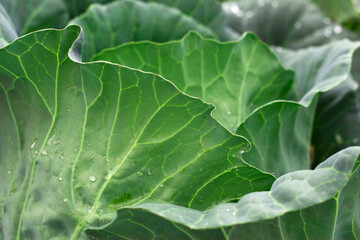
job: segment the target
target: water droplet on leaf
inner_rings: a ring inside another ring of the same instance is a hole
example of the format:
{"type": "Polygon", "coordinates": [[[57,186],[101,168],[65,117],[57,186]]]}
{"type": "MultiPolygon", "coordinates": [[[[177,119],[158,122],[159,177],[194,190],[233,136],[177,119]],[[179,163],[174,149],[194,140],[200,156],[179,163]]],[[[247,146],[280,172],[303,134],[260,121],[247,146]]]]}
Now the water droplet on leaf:
{"type": "Polygon", "coordinates": [[[248,18],[252,18],[254,16],[254,12],[253,11],[250,11],[246,12],[246,17],[248,18]]]}
{"type": "Polygon", "coordinates": [[[334,30],[333,30],[335,34],[340,34],[342,31],[342,27],[340,25],[336,25],[334,28],[334,30]]]}
{"type": "Polygon", "coordinates": [[[89,178],[91,182],[95,182],[96,181],[96,177],[94,176],[90,176],[89,178]]]}
{"type": "Polygon", "coordinates": [[[263,7],[265,5],[265,1],[263,0],[258,0],[257,3],[257,4],[259,7],[263,7]]]}
{"type": "Polygon", "coordinates": [[[41,153],[43,156],[47,156],[48,154],[47,150],[45,149],[44,150],[43,149],[41,153]]]}
{"type": "Polygon", "coordinates": [[[143,176],[143,172],[139,171],[137,172],[137,176],[139,176],[139,177],[143,176]]]}
{"type": "Polygon", "coordinates": [[[295,29],[301,29],[302,25],[302,23],[300,22],[296,22],[294,26],[295,26],[295,29]]]}
{"type": "Polygon", "coordinates": [[[271,5],[273,8],[277,8],[279,6],[279,2],[277,1],[273,1],[271,4],[271,5]]]}
{"type": "Polygon", "coordinates": [[[33,142],[30,147],[32,149],[35,147],[36,143],[37,142],[33,142]]]}
{"type": "Polygon", "coordinates": [[[65,197],[63,200],[65,202],[69,201],[67,200],[69,199],[65,197]]]}
{"type": "Polygon", "coordinates": [[[60,182],[61,181],[64,179],[61,177],[58,178],[60,182]]]}
{"type": "Polygon", "coordinates": [[[151,169],[149,169],[148,168],[147,173],[149,176],[153,174],[152,173],[151,169]]]}

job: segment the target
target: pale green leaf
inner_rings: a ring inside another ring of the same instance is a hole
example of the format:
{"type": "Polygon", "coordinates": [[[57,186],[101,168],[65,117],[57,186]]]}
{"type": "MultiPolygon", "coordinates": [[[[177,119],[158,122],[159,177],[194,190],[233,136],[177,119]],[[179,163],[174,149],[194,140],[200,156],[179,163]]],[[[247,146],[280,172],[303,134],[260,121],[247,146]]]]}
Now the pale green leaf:
{"type": "Polygon", "coordinates": [[[146,204],[139,206],[119,209],[117,217],[112,223],[105,227],[87,230],[87,234],[93,239],[136,239],[140,236],[150,239],[158,238],[165,239],[208,239],[225,240],[267,239],[271,240],[316,239],[328,240],[339,239],[356,239],[360,237],[360,197],[358,193],[360,189],[360,162],[358,158],[360,152],[360,148],[348,148],[331,157],[314,170],[306,170],[289,173],[281,177],[275,181],[270,191],[266,192],[251,193],[245,196],[237,203],[230,203],[219,205],[210,210],[203,212],[167,204],[146,204]]]}

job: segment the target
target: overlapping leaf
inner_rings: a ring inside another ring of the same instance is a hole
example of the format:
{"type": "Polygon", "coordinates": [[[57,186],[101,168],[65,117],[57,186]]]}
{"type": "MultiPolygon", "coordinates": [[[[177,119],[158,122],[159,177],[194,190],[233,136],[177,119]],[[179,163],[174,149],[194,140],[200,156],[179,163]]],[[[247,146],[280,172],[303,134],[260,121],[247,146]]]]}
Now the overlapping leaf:
{"type": "Polygon", "coordinates": [[[352,72],[355,57],[354,53],[360,46],[360,42],[351,42],[347,40],[340,40],[320,47],[316,47],[295,51],[281,49],[278,53],[283,64],[296,72],[294,85],[291,98],[299,101],[306,106],[309,102],[317,92],[325,92],[319,99],[319,104],[317,110],[313,136],[313,142],[315,149],[315,161],[318,163],[326,159],[327,157],[345,147],[358,144],[356,139],[359,135],[360,131],[358,127],[360,122],[359,107],[356,98],[356,93],[357,85],[352,78],[352,72]]]}
{"type": "Polygon", "coordinates": [[[149,43],[142,43],[130,44],[107,50],[98,55],[94,60],[105,60],[160,74],[173,82],[183,91],[191,95],[202,98],[208,102],[214,103],[217,108],[214,114],[222,123],[230,129],[236,129],[238,125],[237,133],[249,139],[252,144],[252,151],[244,154],[244,159],[258,168],[280,175],[289,172],[310,167],[310,145],[313,121],[317,104],[316,95],[320,92],[327,92],[346,80],[350,73],[353,53],[360,44],[347,41],[341,41],[316,49],[310,49],[296,53],[283,50],[279,52],[284,65],[297,71],[296,82],[293,87],[291,99],[298,102],[287,102],[282,101],[261,106],[274,100],[284,98],[280,93],[286,93],[285,88],[277,87],[275,92],[273,87],[281,84],[286,84],[286,72],[281,73],[277,59],[259,42],[248,35],[237,43],[221,44],[211,40],[201,40],[192,34],[181,41],[160,45],[149,43]],[[229,46],[233,46],[230,56],[229,46]],[[230,63],[223,67],[220,63],[230,63]],[[247,58],[253,61],[242,60],[247,58]]]}
{"type": "Polygon", "coordinates": [[[105,60],[143,70],[157,73],[172,81],[183,91],[189,94],[203,99],[208,102],[214,103],[217,108],[214,113],[215,117],[228,128],[236,130],[241,123],[238,131],[250,138],[252,145],[252,151],[244,155],[246,161],[262,169],[279,175],[296,170],[309,168],[309,147],[314,107],[301,109],[299,103],[279,102],[274,105],[270,104],[252,113],[256,109],[277,99],[284,99],[287,92],[291,86],[293,74],[283,69],[275,55],[271,53],[268,47],[262,43],[253,34],[247,34],[237,42],[224,44],[211,40],[205,40],[192,33],[181,41],[164,44],[156,44],[147,42],[130,44],[107,50],[96,56],[94,60],[105,60]],[[293,130],[298,134],[292,135],[293,130]]]}
{"type": "Polygon", "coordinates": [[[96,56],[93,60],[103,60],[158,74],[172,81],[178,88],[186,93],[200,98],[207,102],[213,103],[217,108],[213,115],[229,129],[234,129],[243,121],[257,108],[271,101],[278,99],[284,99],[292,84],[293,72],[285,70],[280,64],[277,58],[265,44],[259,41],[254,34],[246,34],[240,41],[223,44],[209,39],[204,39],[195,33],[191,33],[181,40],[163,44],[144,42],[123,45],[116,48],[107,50],[96,56]]]}
{"type": "Polygon", "coordinates": [[[131,1],[125,0],[111,3],[103,6],[95,4],[91,6],[87,12],[79,17],[70,22],[73,24],[79,24],[83,29],[85,33],[85,39],[83,53],[84,60],[87,61],[91,59],[93,55],[108,47],[114,47],[123,43],[132,41],[149,40],[157,42],[163,42],[181,38],[190,30],[195,30],[205,36],[216,37],[210,29],[193,19],[183,14],[177,9],[168,7],[164,5],[155,3],[145,3],[138,1],[131,1]]]}
{"type": "Polygon", "coordinates": [[[220,40],[227,40],[238,39],[240,36],[235,32],[230,29],[227,25],[227,19],[221,7],[221,4],[216,0],[200,0],[196,1],[192,0],[141,0],[147,2],[158,2],[170,6],[177,8],[185,14],[192,17],[204,25],[210,27],[214,32],[220,40]]]}
{"type": "Polygon", "coordinates": [[[292,48],[297,48],[306,47],[312,45],[321,45],[329,42],[335,39],[348,38],[356,39],[358,35],[345,30],[341,26],[331,24],[330,19],[326,18],[316,6],[316,5],[306,0],[295,0],[291,1],[285,0],[244,0],[242,1],[232,1],[223,3],[224,10],[228,13],[230,18],[229,25],[236,31],[240,33],[247,31],[255,32],[261,39],[270,44],[280,46],[292,48]]]}
{"type": "MultiPolygon", "coordinates": [[[[1,184],[0,191],[2,211],[0,221],[4,238],[27,239],[78,239],[86,226],[102,224],[113,217],[115,208],[149,202],[166,202],[198,209],[205,209],[217,203],[238,199],[248,193],[268,189],[274,180],[273,176],[263,173],[242,161],[240,152],[248,149],[248,142],[243,138],[232,134],[211,117],[213,106],[179,92],[171,83],[156,75],[104,63],[81,63],[69,59],[68,52],[80,32],[80,27],[71,26],[62,31],[54,30],[41,31],[22,37],[0,50],[1,115],[0,122],[0,158],[1,184]]],[[[70,56],[77,56],[81,47],[77,41],[70,56]]]]}
{"type": "Polygon", "coordinates": [[[357,239],[360,235],[360,199],[359,194],[353,194],[360,191],[360,162],[358,158],[360,152],[360,148],[349,148],[333,156],[313,170],[306,170],[290,173],[281,177],[275,181],[270,191],[248,194],[237,203],[222,204],[208,211],[204,212],[183,208],[168,204],[146,204],[135,207],[120,209],[114,222],[103,228],[88,230],[87,234],[94,239],[135,239],[142,235],[148,239],[160,237],[164,239],[226,239],[230,240],[257,239],[321,239],[325,240],[336,239],[357,239]]]}

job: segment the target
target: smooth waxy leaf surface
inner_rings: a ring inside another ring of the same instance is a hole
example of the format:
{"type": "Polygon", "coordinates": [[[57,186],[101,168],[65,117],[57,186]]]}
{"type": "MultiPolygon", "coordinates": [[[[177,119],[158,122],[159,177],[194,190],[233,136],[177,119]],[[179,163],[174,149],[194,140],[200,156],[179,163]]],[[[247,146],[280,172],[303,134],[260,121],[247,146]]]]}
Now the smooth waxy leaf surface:
{"type": "Polygon", "coordinates": [[[68,57],[68,51],[80,34],[80,27],[71,26],[63,30],[50,30],[37,32],[22,37],[0,50],[0,98],[0,135],[5,137],[0,138],[0,191],[2,210],[0,221],[5,239],[71,239],[83,238],[82,231],[85,226],[103,224],[112,219],[117,207],[149,202],[165,202],[203,210],[214,204],[238,199],[248,193],[268,189],[274,180],[273,176],[263,173],[242,161],[240,152],[248,150],[249,145],[246,139],[232,134],[211,117],[214,107],[180,92],[171,83],[156,75],[105,63],[80,63],[78,54],[81,47],[77,41],[70,52],[72,59],[68,57]]]}
{"type": "Polygon", "coordinates": [[[83,59],[86,61],[90,60],[94,54],[98,53],[105,48],[114,47],[123,43],[132,41],[149,40],[157,42],[163,42],[181,38],[190,30],[195,30],[204,36],[215,37],[214,33],[207,27],[198,22],[194,19],[183,14],[177,9],[168,7],[162,4],[152,3],[145,3],[138,1],[129,1],[119,1],[104,5],[93,4],[86,13],[71,21],[71,24],[78,24],[83,28],[85,35],[83,54],[83,59]]]}
{"type": "Polygon", "coordinates": [[[358,193],[360,189],[359,181],[360,173],[359,148],[348,148],[331,157],[314,170],[305,170],[286,174],[275,181],[270,191],[266,192],[251,193],[245,196],[237,203],[230,203],[219,205],[208,211],[203,212],[167,204],[145,204],[134,208],[120,209],[114,222],[103,228],[88,230],[87,234],[95,239],[133,239],[140,235],[150,238],[160,237],[164,239],[303,239],[355,239],[360,236],[359,213],[360,196],[353,193],[358,193]]]}
{"type": "Polygon", "coordinates": [[[255,32],[261,39],[269,44],[291,48],[297,48],[306,47],[312,45],[321,45],[329,42],[335,39],[344,38],[357,38],[356,34],[348,32],[338,25],[331,24],[330,19],[326,18],[316,6],[316,5],[306,0],[276,0],[272,1],[264,0],[244,0],[242,1],[232,1],[223,3],[224,10],[229,16],[229,26],[236,31],[240,33],[247,31],[255,32]]]}

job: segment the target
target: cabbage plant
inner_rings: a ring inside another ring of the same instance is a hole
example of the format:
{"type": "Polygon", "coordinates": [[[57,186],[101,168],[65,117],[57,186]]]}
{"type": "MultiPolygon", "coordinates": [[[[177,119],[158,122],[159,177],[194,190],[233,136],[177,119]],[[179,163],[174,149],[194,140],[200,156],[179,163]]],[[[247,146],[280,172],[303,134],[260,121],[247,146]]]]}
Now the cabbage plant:
{"type": "Polygon", "coordinates": [[[360,239],[360,112],[358,96],[360,38],[357,31],[357,7],[353,4],[342,5],[351,8],[352,15],[348,16],[336,8],[337,1],[330,1],[329,8],[323,1],[297,0],[242,0],[238,1],[194,0],[169,1],[165,0],[72,1],[62,0],[0,0],[0,240],[34,239],[197,239],[201,240],[286,239],[360,239]]]}

